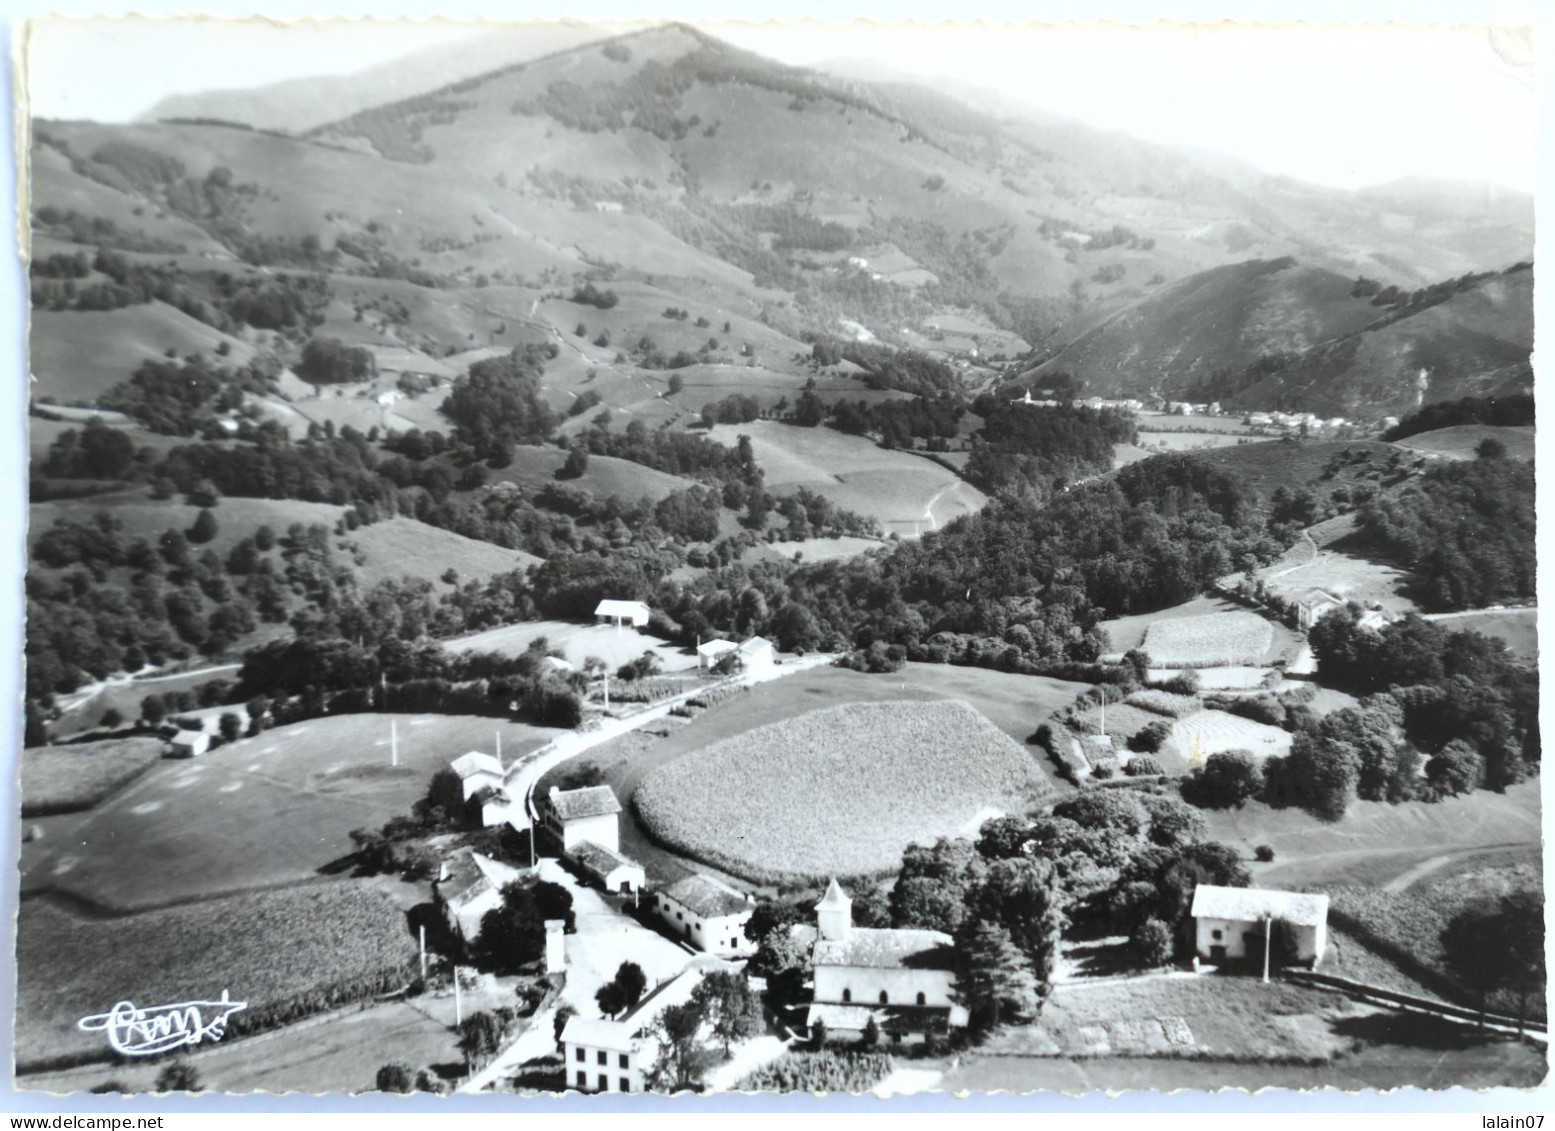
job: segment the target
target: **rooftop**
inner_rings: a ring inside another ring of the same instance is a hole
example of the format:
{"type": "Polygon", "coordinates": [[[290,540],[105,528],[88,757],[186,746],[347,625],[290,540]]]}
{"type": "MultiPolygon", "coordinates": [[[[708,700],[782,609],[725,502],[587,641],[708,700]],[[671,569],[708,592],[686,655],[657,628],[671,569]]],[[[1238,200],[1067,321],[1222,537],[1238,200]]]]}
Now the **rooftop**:
{"type": "Polygon", "coordinates": [[[504,774],[501,762],[492,755],[477,751],[469,751],[451,762],[451,769],[463,780],[479,773],[489,773],[500,777],[504,774]]]}
{"type": "Polygon", "coordinates": [[[773,647],[770,641],[763,637],[755,636],[745,641],[739,645],[740,653],[748,655],[760,651],[770,651],[773,647]]]}
{"type": "Polygon", "coordinates": [[[802,925],[794,930],[800,942],[815,938],[813,957],[816,965],[880,968],[949,969],[953,963],[952,938],[943,932],[921,929],[879,929],[852,927],[844,939],[834,940],[819,939],[816,927],[802,925]]]}
{"type": "Polygon", "coordinates": [[[754,905],[734,888],[710,876],[699,873],[695,873],[661,889],[664,894],[705,919],[729,915],[751,910],[754,905]]]}
{"type": "Polygon", "coordinates": [[[562,791],[553,787],[550,797],[550,804],[558,819],[564,821],[620,813],[621,807],[612,789],[607,784],[572,790],[562,791]]]}
{"type": "Polygon", "coordinates": [[[700,655],[708,657],[720,656],[736,649],[740,646],[731,641],[723,639],[713,639],[702,643],[697,650],[700,655]]]}
{"type": "Polygon", "coordinates": [[[851,901],[833,876],[828,887],[822,898],[816,905],[816,909],[835,907],[845,909],[851,908],[851,901]]]}
{"type": "Polygon", "coordinates": [[[642,866],[630,858],[590,841],[582,841],[574,846],[571,852],[572,858],[581,866],[602,878],[621,866],[640,870],[642,866]]]}
{"type": "Polygon", "coordinates": [[[573,1043],[627,1052],[633,1051],[634,1039],[637,1026],[618,1021],[573,1016],[567,1022],[560,1037],[563,1043],[573,1043]]]}
{"type": "Polygon", "coordinates": [[[1237,921],[1249,921],[1272,918],[1303,926],[1316,926],[1325,922],[1330,898],[1325,894],[1291,892],[1271,889],[1237,888],[1200,884],[1196,889],[1191,910],[1192,916],[1237,921]]]}
{"type": "Polygon", "coordinates": [[[649,611],[647,604],[640,601],[636,601],[612,599],[605,599],[600,601],[595,611],[595,616],[631,616],[635,614],[647,615],[649,611]]]}

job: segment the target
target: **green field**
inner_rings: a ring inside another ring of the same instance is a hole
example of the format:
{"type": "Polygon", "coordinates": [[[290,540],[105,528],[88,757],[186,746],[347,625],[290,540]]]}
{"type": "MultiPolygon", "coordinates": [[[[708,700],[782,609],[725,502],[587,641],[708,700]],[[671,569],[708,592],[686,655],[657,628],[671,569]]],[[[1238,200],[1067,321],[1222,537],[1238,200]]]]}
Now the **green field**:
{"type": "MultiPolygon", "coordinates": [[[[590,457],[588,468],[580,478],[561,481],[567,488],[587,490],[600,499],[613,495],[632,502],[645,498],[655,501],[693,486],[693,480],[668,474],[625,460],[596,455],[590,457]]],[[[567,451],[554,447],[525,446],[517,448],[512,462],[508,467],[488,473],[487,484],[514,483],[529,492],[535,492],[547,485],[558,483],[555,473],[567,459],[567,451]]]]}
{"type": "Polygon", "coordinates": [[[658,654],[662,668],[669,673],[697,667],[697,655],[666,640],[628,626],[577,623],[553,620],[523,622],[443,641],[444,648],[451,652],[489,651],[507,655],[520,655],[536,640],[544,638],[549,648],[561,651],[574,666],[581,668],[589,657],[604,659],[612,671],[652,650],[658,654]]]}
{"type": "Polygon", "coordinates": [[[1505,447],[1508,457],[1523,460],[1532,460],[1535,456],[1535,430],[1533,426],[1460,425],[1412,435],[1396,442],[1398,446],[1423,453],[1443,456],[1454,459],[1477,459],[1477,446],[1486,439],[1498,439],[1505,447]]]}
{"type": "MultiPolygon", "coordinates": [[[[1153,625],[1217,614],[1236,613],[1248,615],[1244,606],[1219,597],[1203,596],[1163,610],[1123,617],[1102,622],[1101,627],[1106,630],[1111,646],[1111,652],[1119,654],[1145,646],[1148,632],[1153,625]]],[[[1297,635],[1277,623],[1266,621],[1274,634],[1262,660],[1265,664],[1293,654],[1298,641],[1297,635]]]]}
{"type": "Polygon", "coordinates": [[[1449,631],[1473,631],[1501,639],[1511,652],[1524,660],[1532,662],[1538,659],[1538,611],[1534,607],[1496,611],[1438,615],[1427,617],[1449,631]]]}
{"type": "Polygon", "coordinates": [[[1142,648],[1150,655],[1152,666],[1166,668],[1184,668],[1256,665],[1264,661],[1275,642],[1274,626],[1270,620],[1245,610],[1210,613],[1202,616],[1164,619],[1151,623],[1146,630],[1142,648]]]}
{"type": "Polygon", "coordinates": [[[723,740],[648,773],[632,800],[639,817],[656,836],[679,851],[762,882],[841,875],[875,874],[894,869],[908,843],[929,843],[939,836],[970,835],[988,816],[1027,810],[1048,792],[1034,752],[1011,740],[966,703],[902,701],[816,710],[723,740]]]}
{"type": "Polygon", "coordinates": [[[394,815],[404,815],[423,793],[432,774],[469,749],[491,750],[500,729],[505,760],[536,748],[557,732],[473,716],[372,715],[323,718],[276,729],[223,747],[195,760],[164,761],[93,811],[38,819],[45,837],[23,847],[21,863],[23,893],[56,889],[106,908],[133,909],[306,881],[351,852],[350,829],[380,825],[394,815]],[[390,719],[398,723],[399,767],[391,767],[390,719]]]}
{"type": "Polygon", "coordinates": [[[416,950],[405,916],[404,894],[389,892],[381,881],[339,881],[280,891],[259,892],[146,912],[119,919],[89,919],[46,898],[22,902],[17,937],[18,982],[16,1052],[19,1068],[53,1057],[93,1052],[104,1047],[103,1034],[77,1031],[76,1020],[105,1011],[126,998],[144,1007],[180,1001],[217,999],[227,989],[233,1001],[246,1001],[254,1013],[312,990],[388,971],[406,971],[390,985],[403,985],[416,950]]]}
{"type": "Polygon", "coordinates": [[[163,743],[155,737],[133,737],[78,744],[30,748],[22,751],[20,757],[21,811],[23,818],[91,808],[148,770],[162,758],[163,743]]]}

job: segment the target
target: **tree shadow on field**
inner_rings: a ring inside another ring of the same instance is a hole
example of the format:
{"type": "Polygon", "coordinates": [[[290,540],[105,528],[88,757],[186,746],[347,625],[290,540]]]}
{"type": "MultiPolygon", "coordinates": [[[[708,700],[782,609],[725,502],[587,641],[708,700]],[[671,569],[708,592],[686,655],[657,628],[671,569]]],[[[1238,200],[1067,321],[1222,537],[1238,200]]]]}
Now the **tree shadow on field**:
{"type": "Polygon", "coordinates": [[[1332,1025],[1335,1034],[1350,1038],[1364,1045],[1388,1044],[1441,1051],[1459,1051],[1509,1039],[1506,1035],[1493,1031],[1479,1032],[1469,1024],[1460,1024],[1421,1014],[1386,1012],[1338,1019],[1332,1025]]]}

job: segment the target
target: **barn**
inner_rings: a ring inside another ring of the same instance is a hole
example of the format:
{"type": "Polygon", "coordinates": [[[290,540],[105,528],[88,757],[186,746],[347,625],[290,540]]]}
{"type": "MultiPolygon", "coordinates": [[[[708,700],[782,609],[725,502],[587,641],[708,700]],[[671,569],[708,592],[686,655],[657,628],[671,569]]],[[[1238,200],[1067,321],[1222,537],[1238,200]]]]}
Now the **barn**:
{"type": "Polygon", "coordinates": [[[582,871],[601,886],[605,892],[636,895],[645,884],[646,878],[642,865],[617,851],[606,848],[591,841],[581,841],[574,846],[569,855],[582,871]]]}
{"type": "Polygon", "coordinates": [[[645,603],[638,601],[606,599],[600,601],[595,611],[596,620],[601,623],[613,623],[618,627],[628,624],[640,629],[648,624],[650,611],[645,603]]]}
{"type": "Polygon", "coordinates": [[[1195,950],[1199,961],[1217,965],[1245,959],[1261,962],[1265,953],[1267,932],[1280,924],[1288,932],[1295,962],[1317,966],[1326,951],[1326,924],[1329,901],[1327,894],[1294,892],[1271,889],[1237,888],[1200,884],[1196,889],[1190,913],[1195,923],[1195,950]]]}

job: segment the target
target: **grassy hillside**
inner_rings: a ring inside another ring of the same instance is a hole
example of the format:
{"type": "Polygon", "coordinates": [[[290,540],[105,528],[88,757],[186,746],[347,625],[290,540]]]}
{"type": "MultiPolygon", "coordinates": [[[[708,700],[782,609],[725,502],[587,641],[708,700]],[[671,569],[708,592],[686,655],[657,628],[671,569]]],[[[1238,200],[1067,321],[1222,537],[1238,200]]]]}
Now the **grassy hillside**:
{"type": "Polygon", "coordinates": [[[1534,459],[1535,453],[1535,429],[1530,426],[1460,425],[1416,434],[1396,442],[1398,446],[1412,450],[1457,459],[1476,459],[1476,449],[1485,439],[1494,439],[1504,444],[1507,457],[1524,460],[1534,459]]]}
{"type": "Polygon", "coordinates": [[[1244,367],[1267,355],[1298,352],[1338,335],[1359,329],[1375,319],[1378,312],[1366,298],[1351,297],[1353,279],[1288,260],[1255,260],[1197,273],[1124,310],[1072,342],[1034,372],[1070,372],[1083,379],[1089,391],[1103,393],[1174,393],[1209,377],[1216,369],[1244,367]]]}

